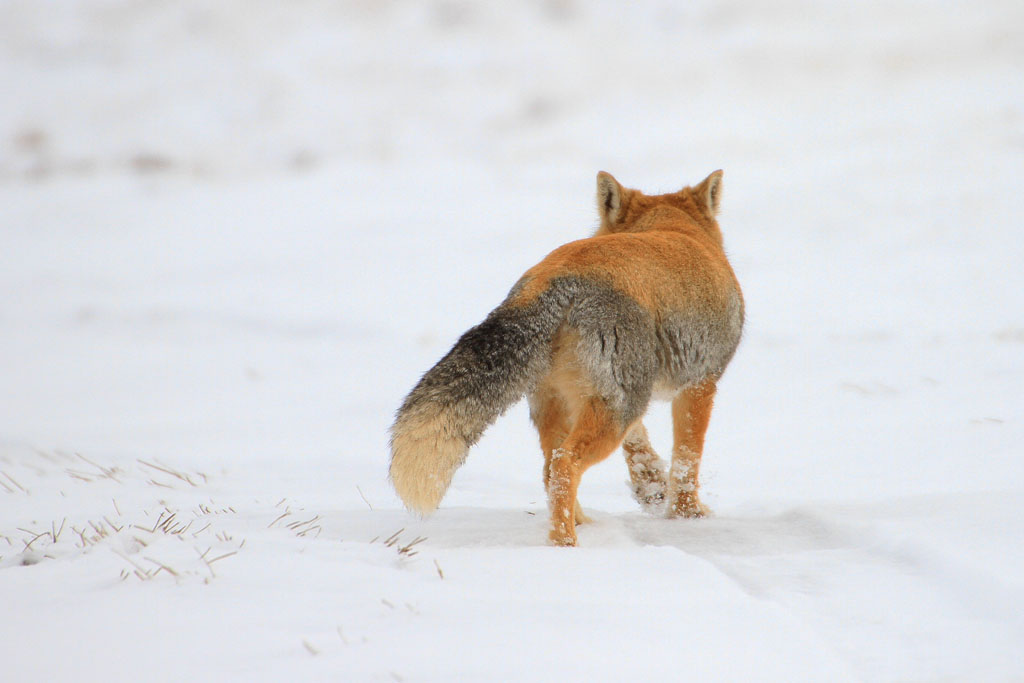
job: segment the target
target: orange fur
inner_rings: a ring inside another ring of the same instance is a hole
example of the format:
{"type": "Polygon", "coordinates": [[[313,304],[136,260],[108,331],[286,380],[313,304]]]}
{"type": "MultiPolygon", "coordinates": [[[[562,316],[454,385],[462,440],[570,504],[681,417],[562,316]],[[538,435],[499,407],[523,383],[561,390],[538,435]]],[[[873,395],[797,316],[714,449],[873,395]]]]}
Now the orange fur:
{"type": "MultiPolygon", "coordinates": [[[[539,433],[544,459],[543,479],[545,491],[549,490],[553,453],[562,447],[569,435],[573,424],[577,423],[583,407],[580,398],[594,393],[585,378],[573,350],[577,341],[576,335],[569,331],[563,331],[553,346],[551,370],[531,398],[531,403],[535,405],[535,425],[539,433]]],[[[591,521],[582,511],[578,501],[574,501],[574,525],[591,521]]]]}
{"type": "MultiPolygon", "coordinates": [[[[685,310],[719,302],[721,295],[733,286],[738,292],[738,284],[723,251],[721,234],[711,209],[699,204],[707,180],[696,188],[685,188],[678,193],[649,197],[635,190],[626,190],[620,220],[612,225],[605,217],[595,236],[562,245],[525,273],[521,281],[524,285],[514,303],[525,306],[549,287],[550,280],[560,276],[577,275],[602,281],[633,298],[653,313],[671,310],[685,310]]],[[[721,177],[720,170],[708,178],[721,177]]]]}
{"type": "Polygon", "coordinates": [[[623,448],[633,491],[634,498],[646,510],[652,511],[657,509],[665,500],[666,478],[663,461],[658,456],[650,443],[647,431],[642,423],[636,423],[623,441],[623,448]]]}
{"type": "Polygon", "coordinates": [[[552,453],[548,482],[549,504],[552,523],[550,538],[555,545],[576,545],[577,539],[575,529],[576,522],[577,492],[581,476],[586,469],[609,456],[622,440],[624,431],[599,399],[593,398],[580,408],[569,435],[560,447],[552,453]]]}
{"type": "MultiPolygon", "coordinates": [[[[715,218],[720,197],[721,171],[717,171],[697,186],[672,194],[651,197],[620,186],[608,173],[598,176],[598,201],[602,222],[595,236],[562,245],[522,276],[522,287],[512,303],[525,306],[545,291],[554,278],[570,275],[598,280],[629,296],[658,318],[673,312],[716,312],[722,310],[730,292],[739,293],[739,286],[724,253],[721,233],[715,218]],[[619,196],[615,207],[601,201],[606,187],[619,196]]],[[[545,457],[544,483],[548,491],[552,522],[551,539],[556,545],[576,545],[574,510],[579,511],[576,493],[583,470],[608,456],[623,440],[627,430],[608,414],[580,371],[580,363],[572,351],[576,342],[571,334],[562,334],[554,346],[550,371],[538,388],[534,420],[540,433],[545,457]]],[[[702,516],[707,512],[697,495],[699,467],[717,376],[696,387],[680,390],[673,403],[675,441],[668,480],[640,422],[623,446],[635,495],[647,507],[668,498],[668,516],[702,516]]]]}
{"type": "Polygon", "coordinates": [[[716,216],[721,194],[721,171],[715,171],[699,185],[653,197],[622,186],[606,172],[598,174],[598,208],[602,220],[594,236],[561,246],[524,274],[503,304],[483,323],[469,331],[408,396],[392,429],[392,482],[408,506],[425,514],[436,507],[467,451],[486,425],[520,396],[511,391],[526,392],[544,456],[544,480],[551,516],[550,540],[557,545],[576,545],[576,524],[587,521],[576,498],[582,473],[623,444],[635,498],[649,511],[666,502],[668,516],[701,516],[707,512],[698,496],[698,472],[717,382],[739,342],[744,315],[740,288],[725,255],[716,216]],[[669,473],[653,449],[641,419],[653,395],[673,398],[674,445],[669,473]]]}
{"type": "Polygon", "coordinates": [[[671,516],[698,517],[706,515],[708,510],[700,501],[698,495],[698,477],[706,430],[709,422],[716,386],[714,382],[709,381],[704,384],[684,390],[672,402],[674,442],[669,480],[667,515],[671,516]]]}

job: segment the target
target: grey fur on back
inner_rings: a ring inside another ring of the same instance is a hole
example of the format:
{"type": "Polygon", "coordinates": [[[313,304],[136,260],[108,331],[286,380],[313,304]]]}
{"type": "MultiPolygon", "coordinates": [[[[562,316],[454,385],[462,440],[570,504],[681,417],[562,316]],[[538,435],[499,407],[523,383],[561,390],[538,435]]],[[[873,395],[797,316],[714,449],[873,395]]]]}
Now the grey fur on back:
{"type": "Polygon", "coordinates": [[[711,315],[668,316],[658,321],[633,299],[602,282],[577,276],[554,278],[542,294],[526,305],[515,304],[523,282],[517,283],[504,302],[481,323],[464,333],[451,350],[423,376],[401,405],[392,428],[391,477],[406,505],[426,513],[436,506],[466,454],[498,416],[533,389],[549,368],[553,341],[563,325],[577,333],[579,340],[576,354],[591,385],[625,427],[644,414],[656,385],[679,388],[721,374],[737,346],[742,322],[742,302],[737,296],[711,315]]]}
{"type": "Polygon", "coordinates": [[[533,387],[548,368],[552,341],[563,324],[579,333],[580,343],[578,354],[593,385],[616,412],[631,423],[646,407],[658,368],[654,319],[630,298],[604,284],[578,277],[563,277],[552,280],[548,289],[526,306],[511,305],[520,287],[514,287],[508,298],[481,323],[467,331],[450,350],[420,381],[407,397],[398,412],[399,416],[425,405],[441,406],[457,414],[462,430],[459,436],[472,446],[492,422],[533,387]]]}

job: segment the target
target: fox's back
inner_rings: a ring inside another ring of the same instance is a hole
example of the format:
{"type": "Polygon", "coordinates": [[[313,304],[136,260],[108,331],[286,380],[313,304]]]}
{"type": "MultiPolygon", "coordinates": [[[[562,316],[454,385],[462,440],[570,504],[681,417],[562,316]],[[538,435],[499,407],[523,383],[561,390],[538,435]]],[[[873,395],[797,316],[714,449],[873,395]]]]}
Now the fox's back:
{"type": "Polygon", "coordinates": [[[656,318],[678,314],[694,313],[710,316],[728,313],[732,299],[740,296],[739,286],[722,250],[699,235],[675,231],[653,231],[649,232],[608,234],[570,242],[556,249],[535,266],[527,271],[518,284],[517,302],[524,304],[544,290],[554,278],[571,276],[595,281],[609,286],[635,300],[656,318]]]}
{"type": "Polygon", "coordinates": [[[696,186],[654,197],[623,187],[606,172],[597,174],[597,202],[601,223],[594,237],[561,246],[524,274],[501,305],[465,334],[421,379],[404,400],[391,431],[391,479],[407,507],[426,513],[436,508],[469,449],[500,414],[526,394],[545,455],[544,477],[552,516],[551,540],[560,545],[576,545],[575,523],[579,521],[576,493],[582,471],[624,444],[635,496],[645,506],[665,499],[670,515],[701,516],[707,511],[697,498],[697,471],[715,385],[738,346],[743,320],[743,301],[737,281],[726,259],[717,222],[722,173],[717,170],[696,186]],[[655,393],[672,398],[676,440],[671,471],[666,475],[650,446],[641,419],[655,393]]]}
{"type": "Polygon", "coordinates": [[[612,352],[619,342],[633,350],[634,366],[643,355],[649,358],[643,374],[655,393],[669,392],[721,375],[739,343],[743,321],[743,301],[739,286],[720,246],[698,232],[659,230],[644,232],[601,235],[564,244],[524,274],[510,294],[507,304],[517,307],[529,306],[543,296],[570,297],[574,302],[566,319],[566,329],[594,342],[580,346],[581,361],[599,375],[603,366],[612,365],[608,380],[620,384],[624,374],[612,352]]]}

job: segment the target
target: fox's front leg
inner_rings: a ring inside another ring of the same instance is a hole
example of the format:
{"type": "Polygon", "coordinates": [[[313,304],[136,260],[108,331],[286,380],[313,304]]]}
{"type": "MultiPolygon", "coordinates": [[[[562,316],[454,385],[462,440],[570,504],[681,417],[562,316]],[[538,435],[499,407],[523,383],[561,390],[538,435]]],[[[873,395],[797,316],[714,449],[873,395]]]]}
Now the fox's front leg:
{"type": "Polygon", "coordinates": [[[716,388],[716,383],[710,381],[683,391],[673,400],[672,409],[674,432],[674,445],[668,485],[668,516],[701,517],[711,512],[700,500],[698,494],[698,476],[705,435],[709,420],[716,388]]]}
{"type": "Polygon", "coordinates": [[[661,511],[666,495],[666,464],[657,454],[650,442],[646,428],[639,420],[627,433],[623,443],[623,447],[630,477],[633,496],[645,511],[651,513],[661,511]]]}

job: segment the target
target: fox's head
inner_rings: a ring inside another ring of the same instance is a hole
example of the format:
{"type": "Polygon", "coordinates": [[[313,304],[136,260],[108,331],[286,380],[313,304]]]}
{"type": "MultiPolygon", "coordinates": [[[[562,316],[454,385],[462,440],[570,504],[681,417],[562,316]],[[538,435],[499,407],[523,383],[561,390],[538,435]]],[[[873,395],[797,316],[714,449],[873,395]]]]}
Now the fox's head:
{"type": "Polygon", "coordinates": [[[722,237],[716,219],[720,203],[723,171],[716,170],[695,187],[685,187],[678,192],[660,195],[648,196],[637,190],[622,187],[609,173],[602,171],[597,174],[597,203],[601,221],[595,236],[624,232],[637,232],[664,229],[679,229],[694,224],[704,230],[721,245],[722,237]]]}

